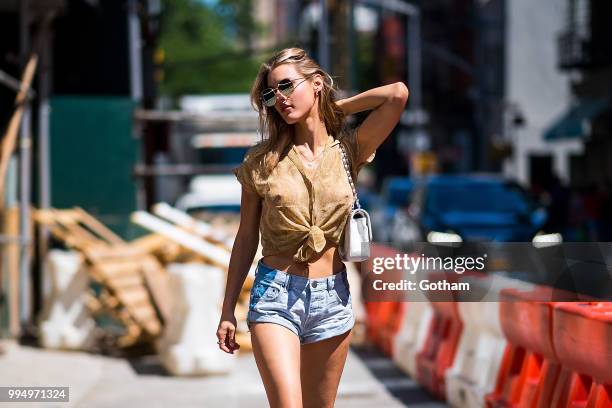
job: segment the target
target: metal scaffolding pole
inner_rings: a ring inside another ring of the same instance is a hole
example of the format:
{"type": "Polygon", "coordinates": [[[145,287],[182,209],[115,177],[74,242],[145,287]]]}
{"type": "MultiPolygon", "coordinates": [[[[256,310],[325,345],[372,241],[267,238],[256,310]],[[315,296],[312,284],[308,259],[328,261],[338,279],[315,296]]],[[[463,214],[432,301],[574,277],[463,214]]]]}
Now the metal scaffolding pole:
{"type": "MultiPolygon", "coordinates": [[[[24,108],[21,129],[19,135],[19,214],[21,242],[20,253],[20,320],[22,324],[27,323],[32,311],[31,292],[32,285],[30,273],[31,258],[29,248],[31,241],[29,224],[30,220],[31,162],[31,148],[32,144],[31,131],[31,105],[27,97],[24,103],[24,108]]],[[[30,47],[29,24],[29,15],[28,13],[29,1],[25,0],[21,2],[20,19],[20,39],[21,55],[24,61],[30,47]]]]}
{"type": "Polygon", "coordinates": [[[128,0],[128,17],[129,49],[130,80],[131,96],[135,102],[141,102],[143,97],[142,66],[142,50],[140,30],[140,22],[137,9],[138,4],[137,0],[128,0]]]}
{"type": "MultiPolygon", "coordinates": [[[[38,208],[44,209],[51,207],[51,192],[50,121],[50,110],[49,99],[50,89],[52,40],[51,42],[52,29],[46,25],[42,25],[41,32],[43,45],[40,50],[40,62],[38,80],[39,85],[37,150],[38,156],[38,208]]],[[[39,304],[44,306],[44,300],[49,293],[51,284],[49,275],[44,273],[44,257],[48,250],[50,234],[46,225],[38,224],[37,254],[39,262],[40,279],[39,304]]]]}
{"type": "Polygon", "coordinates": [[[27,323],[31,316],[32,308],[32,282],[30,273],[31,257],[29,247],[31,245],[30,224],[30,205],[31,181],[31,148],[32,144],[31,129],[31,106],[27,101],[24,110],[22,126],[19,139],[19,214],[21,242],[20,265],[20,284],[21,290],[20,301],[20,319],[22,323],[27,323]]]}

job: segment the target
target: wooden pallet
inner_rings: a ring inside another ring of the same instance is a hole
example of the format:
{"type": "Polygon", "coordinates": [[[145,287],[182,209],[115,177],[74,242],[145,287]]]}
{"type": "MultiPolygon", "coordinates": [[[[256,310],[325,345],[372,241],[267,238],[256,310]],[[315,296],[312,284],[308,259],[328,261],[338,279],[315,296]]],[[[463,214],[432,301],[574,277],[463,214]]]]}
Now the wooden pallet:
{"type": "MultiPolygon", "coordinates": [[[[143,227],[162,235],[187,250],[201,262],[210,263],[218,266],[227,272],[229,264],[229,257],[232,250],[229,237],[237,232],[232,228],[226,228],[225,226],[233,223],[226,219],[221,220],[212,218],[207,221],[195,218],[184,212],[163,203],[152,206],[155,215],[138,211],[132,215],[132,221],[143,227]]],[[[248,274],[239,295],[235,311],[235,316],[238,322],[245,322],[249,308],[250,292],[254,282],[254,276],[248,274]]],[[[250,334],[244,331],[244,326],[239,324],[237,338],[243,351],[251,350],[250,334]]]]}
{"type": "Polygon", "coordinates": [[[96,219],[81,208],[77,207],[71,209],[59,210],[55,209],[35,210],[34,217],[36,221],[47,226],[53,235],[69,247],[84,253],[90,276],[103,287],[97,302],[89,301],[93,311],[106,310],[125,326],[127,334],[119,339],[119,346],[127,346],[142,340],[152,339],[160,335],[163,321],[169,317],[171,294],[168,289],[166,272],[155,256],[151,255],[151,249],[162,245],[161,240],[154,238],[141,239],[131,243],[127,243],[96,219]]]}

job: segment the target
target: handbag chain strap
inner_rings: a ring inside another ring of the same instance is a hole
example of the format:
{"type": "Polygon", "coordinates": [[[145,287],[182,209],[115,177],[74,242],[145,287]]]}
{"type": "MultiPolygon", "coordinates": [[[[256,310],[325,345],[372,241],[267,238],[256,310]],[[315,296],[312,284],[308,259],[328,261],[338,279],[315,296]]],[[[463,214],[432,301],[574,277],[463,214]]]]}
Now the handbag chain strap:
{"type": "Polygon", "coordinates": [[[341,153],[342,151],[342,158],[343,164],[347,174],[349,182],[350,185],[354,196],[355,201],[354,202],[354,207],[361,209],[361,205],[360,204],[355,186],[353,182],[353,179],[351,175],[348,162],[346,153],[342,144],[340,142],[341,153]]]}

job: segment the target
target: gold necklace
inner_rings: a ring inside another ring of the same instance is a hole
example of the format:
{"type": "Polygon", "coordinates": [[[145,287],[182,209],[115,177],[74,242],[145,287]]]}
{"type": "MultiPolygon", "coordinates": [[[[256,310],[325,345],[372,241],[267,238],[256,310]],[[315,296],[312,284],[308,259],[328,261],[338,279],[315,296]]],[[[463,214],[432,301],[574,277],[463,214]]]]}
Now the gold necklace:
{"type": "Polygon", "coordinates": [[[313,159],[310,159],[303,154],[303,152],[294,145],[299,154],[306,159],[307,163],[303,163],[308,167],[315,167],[316,162],[318,161],[325,151],[326,148],[328,143],[326,143],[326,144],[323,148],[320,153],[316,155],[313,159]]]}
{"type": "Polygon", "coordinates": [[[307,163],[304,163],[308,166],[311,167],[315,166],[315,164],[322,155],[325,149],[324,149],[318,154],[313,158],[311,159],[307,157],[298,149],[298,153],[305,159],[306,159],[307,163]]]}

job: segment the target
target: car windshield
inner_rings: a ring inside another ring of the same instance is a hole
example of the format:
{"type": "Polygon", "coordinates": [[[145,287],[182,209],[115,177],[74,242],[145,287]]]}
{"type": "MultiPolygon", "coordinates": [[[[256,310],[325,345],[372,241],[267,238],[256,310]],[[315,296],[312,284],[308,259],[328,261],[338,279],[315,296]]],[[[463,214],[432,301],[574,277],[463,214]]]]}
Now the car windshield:
{"type": "Polygon", "coordinates": [[[473,183],[441,184],[429,185],[427,193],[427,207],[430,212],[439,213],[459,211],[460,212],[501,212],[526,213],[532,210],[534,205],[527,196],[518,186],[504,183],[495,183],[475,182],[473,183]]]}

